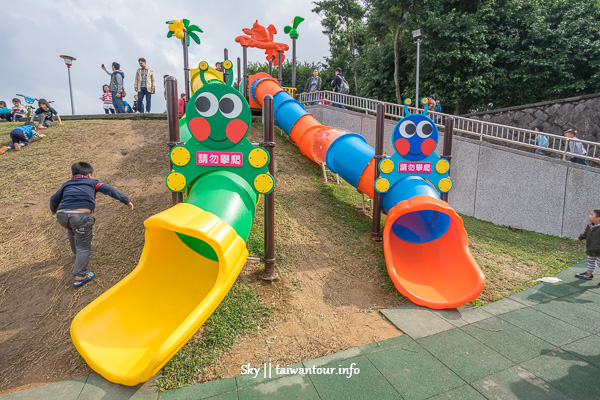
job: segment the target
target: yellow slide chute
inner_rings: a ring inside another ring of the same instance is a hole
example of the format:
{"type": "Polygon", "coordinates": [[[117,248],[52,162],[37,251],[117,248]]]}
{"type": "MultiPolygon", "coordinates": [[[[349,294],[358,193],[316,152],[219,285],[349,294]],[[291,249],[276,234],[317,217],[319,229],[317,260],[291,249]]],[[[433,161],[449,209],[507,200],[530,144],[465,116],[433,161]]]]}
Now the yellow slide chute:
{"type": "Polygon", "coordinates": [[[245,242],[230,225],[222,221],[219,217],[192,204],[181,203],[147,219],[144,224],[146,228],[144,248],[137,267],[126,277],[82,310],[74,319],[71,326],[71,336],[78,351],[93,369],[112,382],[128,385],[135,385],[152,377],[187,342],[218,306],[233,284],[246,260],[248,253],[245,242]],[[177,233],[202,240],[212,247],[218,258],[217,262],[202,256],[188,247],[180,238],[177,233]]]}

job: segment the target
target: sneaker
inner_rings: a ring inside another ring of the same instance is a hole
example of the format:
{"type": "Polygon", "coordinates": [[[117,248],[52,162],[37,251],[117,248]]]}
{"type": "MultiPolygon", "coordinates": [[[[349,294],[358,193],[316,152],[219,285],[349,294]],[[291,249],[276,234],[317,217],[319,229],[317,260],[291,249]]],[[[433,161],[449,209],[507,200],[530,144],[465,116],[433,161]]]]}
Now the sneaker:
{"type": "Polygon", "coordinates": [[[37,129],[47,129],[47,127],[41,124],[40,124],[37,129]]]}
{"type": "Polygon", "coordinates": [[[588,274],[585,272],[581,272],[583,273],[575,274],[575,277],[579,278],[586,279],[590,280],[593,279],[593,274],[588,274]]]}
{"type": "Polygon", "coordinates": [[[4,147],[0,148],[0,155],[5,153],[5,152],[9,150],[8,146],[2,146],[4,147]]]}
{"type": "Polygon", "coordinates": [[[21,149],[21,145],[20,145],[17,143],[12,144],[14,145],[14,149],[17,151],[20,151],[21,149]]]}

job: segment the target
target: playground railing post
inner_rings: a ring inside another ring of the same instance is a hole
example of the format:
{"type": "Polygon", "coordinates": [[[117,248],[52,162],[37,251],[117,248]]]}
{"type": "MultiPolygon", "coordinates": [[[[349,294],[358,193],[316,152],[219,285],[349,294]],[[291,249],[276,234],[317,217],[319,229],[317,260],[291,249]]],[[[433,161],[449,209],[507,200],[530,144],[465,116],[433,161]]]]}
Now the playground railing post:
{"type": "Polygon", "coordinates": [[[296,39],[292,38],[292,87],[296,89],[296,39]]]}
{"type": "Polygon", "coordinates": [[[283,70],[282,61],[282,50],[278,51],[278,82],[280,86],[284,86],[282,84],[282,74],[283,70]]]}
{"type": "MultiPolygon", "coordinates": [[[[188,57],[188,47],[187,42],[188,38],[186,29],[184,29],[184,39],[183,37],[184,42],[183,46],[184,68],[184,74],[185,90],[186,96],[184,100],[184,108],[186,108],[189,100],[191,96],[190,93],[190,73],[188,57]]],[[[174,97],[177,99],[177,96],[174,97]]]]}
{"type": "MultiPolygon", "coordinates": [[[[375,162],[374,169],[374,182],[377,181],[380,172],[378,167],[379,163],[384,157],[383,152],[385,117],[385,105],[381,102],[377,102],[376,109],[376,140],[374,162],[375,162]]],[[[382,241],[383,236],[380,230],[381,200],[381,194],[374,189],[373,202],[373,208],[372,227],[371,238],[375,241],[382,241]]]]}
{"type": "MultiPolygon", "coordinates": [[[[229,77],[229,71],[226,69],[224,69],[223,75],[223,79],[226,84],[228,83],[229,77]]],[[[228,54],[228,50],[226,47],[224,50],[224,61],[229,59],[228,54]]]]}
{"type": "MultiPolygon", "coordinates": [[[[443,158],[444,158],[451,162],[452,156],[452,144],[453,138],[454,118],[447,116],[445,119],[444,129],[444,133],[443,158]]],[[[448,192],[441,194],[441,200],[448,202],[448,192]]]]}
{"type": "Polygon", "coordinates": [[[247,46],[242,46],[243,52],[243,77],[244,87],[242,93],[246,100],[248,101],[249,99],[248,73],[247,66],[247,46]]]}
{"type": "MultiPolygon", "coordinates": [[[[178,96],[177,81],[175,77],[169,76],[166,80],[167,102],[166,100],[167,110],[167,116],[169,136],[168,147],[169,145],[169,151],[175,146],[181,144],[180,139],[178,104],[178,96]]],[[[183,201],[183,194],[180,192],[172,192],[172,204],[175,205],[183,201]]],[[[174,164],[170,163],[171,170],[174,164]]]]}
{"type": "Polygon", "coordinates": [[[241,79],[241,61],[240,57],[237,57],[237,73],[236,77],[237,77],[236,83],[237,81],[238,90],[240,90],[240,87],[239,87],[241,79]]]}
{"type": "Polygon", "coordinates": [[[272,76],[273,62],[273,57],[271,57],[268,62],[268,72],[270,76],[272,76]]]}
{"type": "MultiPolygon", "coordinates": [[[[276,259],[275,255],[274,224],[275,213],[274,206],[274,191],[269,194],[265,195],[264,206],[264,257],[263,257],[265,269],[262,279],[272,281],[279,278],[274,269],[276,259]]],[[[270,161],[268,166],[269,172],[274,180],[274,149],[275,145],[274,138],[274,101],[272,95],[265,95],[263,102],[263,113],[264,141],[259,144],[269,152],[270,161]]]]}

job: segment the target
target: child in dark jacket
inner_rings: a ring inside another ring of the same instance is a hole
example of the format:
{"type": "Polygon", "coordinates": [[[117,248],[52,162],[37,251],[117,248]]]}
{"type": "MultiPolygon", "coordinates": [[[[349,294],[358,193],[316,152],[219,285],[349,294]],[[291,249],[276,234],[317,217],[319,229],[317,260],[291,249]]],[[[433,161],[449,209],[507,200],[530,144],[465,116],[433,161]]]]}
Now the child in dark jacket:
{"type": "Polygon", "coordinates": [[[600,259],[600,209],[595,209],[589,217],[589,222],[583,234],[573,240],[577,242],[584,239],[586,240],[586,253],[588,256],[588,262],[586,271],[575,275],[576,277],[586,279],[592,279],[596,265],[600,259]]]}
{"type": "Polygon", "coordinates": [[[60,225],[67,229],[71,249],[75,256],[75,261],[73,272],[75,278],[74,287],[79,287],[93,279],[96,275],[91,271],[87,272],[87,267],[91,253],[91,248],[95,219],[91,214],[95,208],[95,197],[98,192],[108,195],[126,204],[129,209],[133,210],[134,206],[127,196],[115,189],[92,178],[93,168],[88,162],[77,162],[71,166],[72,178],[63,184],[59,190],[50,198],[50,210],[57,219],[60,225]]]}
{"type": "Polygon", "coordinates": [[[41,138],[47,135],[37,133],[33,122],[26,122],[23,126],[13,129],[10,133],[10,137],[12,141],[12,145],[7,146],[3,146],[0,150],[0,155],[12,149],[19,151],[21,148],[30,144],[30,140],[35,136],[41,138]]]}

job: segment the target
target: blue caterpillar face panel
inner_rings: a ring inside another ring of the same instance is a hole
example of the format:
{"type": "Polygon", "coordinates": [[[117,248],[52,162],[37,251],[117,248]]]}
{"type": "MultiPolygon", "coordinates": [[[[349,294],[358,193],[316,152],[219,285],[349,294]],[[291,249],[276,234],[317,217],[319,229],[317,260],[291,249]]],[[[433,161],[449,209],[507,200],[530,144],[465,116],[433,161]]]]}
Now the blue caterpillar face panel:
{"type": "Polygon", "coordinates": [[[411,114],[402,119],[394,128],[392,140],[394,147],[399,154],[406,159],[412,161],[419,161],[431,155],[436,148],[439,137],[438,130],[432,120],[422,115],[416,114],[411,114]]]}

